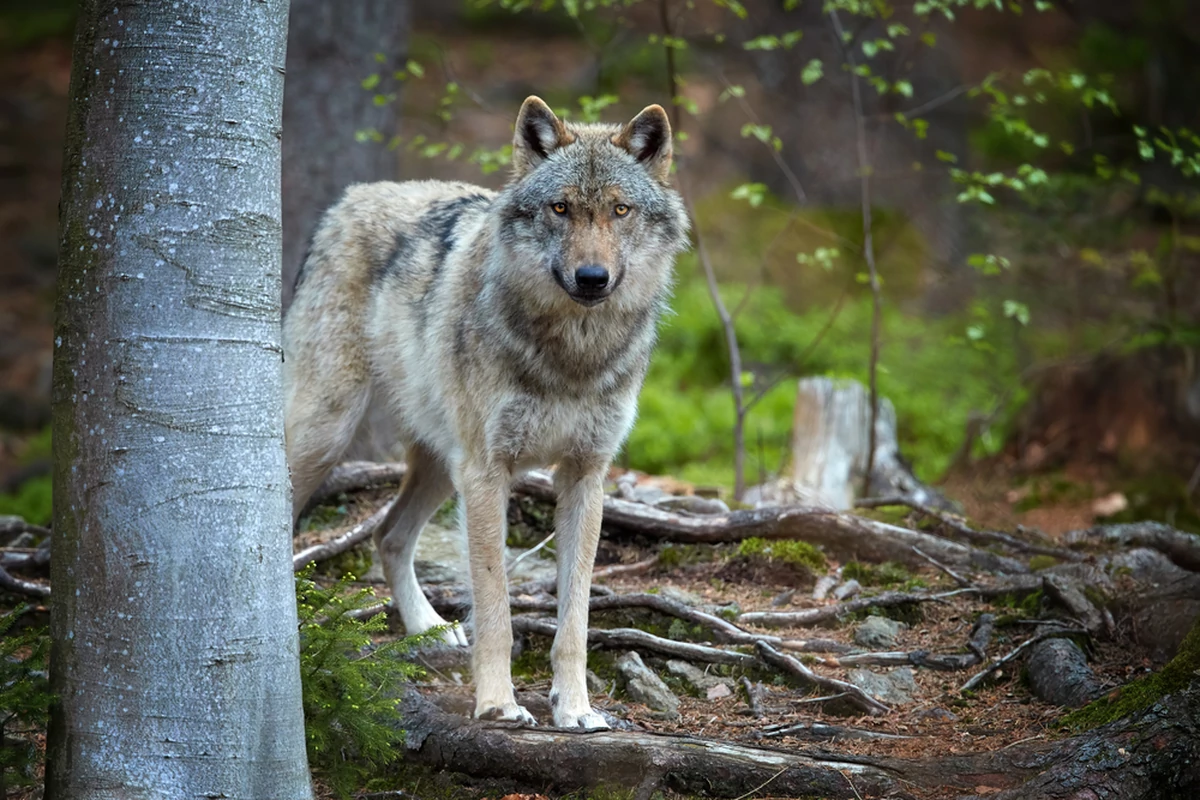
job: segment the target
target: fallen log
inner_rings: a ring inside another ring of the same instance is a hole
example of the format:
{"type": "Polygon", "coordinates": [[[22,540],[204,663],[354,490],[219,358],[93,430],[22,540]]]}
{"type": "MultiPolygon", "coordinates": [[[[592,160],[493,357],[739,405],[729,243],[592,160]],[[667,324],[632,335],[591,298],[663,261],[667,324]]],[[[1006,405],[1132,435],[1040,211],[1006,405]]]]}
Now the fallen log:
{"type": "Polygon", "coordinates": [[[1037,697],[1058,706],[1075,708],[1084,706],[1102,693],[1103,688],[1088,663],[1085,653],[1072,639],[1056,638],[1039,642],[1031,647],[1026,662],[1026,670],[1031,688],[1037,697]]]}
{"type": "Polygon", "coordinates": [[[819,797],[842,800],[895,793],[902,785],[890,771],[853,756],[842,758],[668,734],[604,731],[587,733],[539,728],[518,728],[508,724],[469,720],[447,713],[415,691],[406,693],[401,707],[406,746],[412,759],[436,769],[447,769],[479,777],[510,778],[563,793],[601,786],[635,791],[635,797],[649,797],[654,791],[669,790],[682,794],[737,798],[759,790],[778,796],[819,797]]]}
{"type": "Polygon", "coordinates": [[[1062,540],[1071,545],[1104,545],[1120,547],[1147,547],[1161,552],[1179,567],[1192,572],[1200,572],[1200,536],[1180,531],[1163,524],[1154,522],[1105,525],[1066,533],[1062,540]]]}
{"type": "Polygon", "coordinates": [[[951,754],[923,759],[873,758],[820,751],[802,752],[642,731],[575,732],[472,720],[447,712],[412,689],[403,698],[402,717],[409,759],[428,766],[478,777],[515,780],[530,787],[564,793],[600,787],[631,791],[640,799],[662,790],[713,797],[740,798],[755,792],[776,796],[821,797],[839,800],[937,796],[999,800],[1081,800],[1090,796],[1117,800],[1154,800],[1200,796],[1200,679],[1191,685],[1132,716],[1073,737],[971,754],[951,754]]]}
{"type": "MultiPolygon", "coordinates": [[[[733,511],[725,514],[695,515],[663,509],[613,497],[604,497],[603,525],[607,530],[641,535],[645,538],[686,543],[717,543],[734,542],[753,537],[768,539],[797,539],[821,546],[832,552],[878,562],[890,560],[912,565],[923,565],[925,561],[913,552],[913,546],[946,564],[992,572],[1021,574],[1029,572],[1028,566],[1019,560],[936,536],[821,507],[789,506],[733,511]]],[[[551,476],[543,471],[531,471],[516,482],[515,490],[551,503],[555,497],[551,476]]]]}

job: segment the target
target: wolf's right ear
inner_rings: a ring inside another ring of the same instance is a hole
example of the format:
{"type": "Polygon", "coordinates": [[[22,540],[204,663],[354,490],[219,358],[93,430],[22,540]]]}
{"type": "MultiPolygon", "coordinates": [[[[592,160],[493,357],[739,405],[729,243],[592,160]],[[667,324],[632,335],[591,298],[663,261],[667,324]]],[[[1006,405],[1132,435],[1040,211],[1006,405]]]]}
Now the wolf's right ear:
{"type": "Polygon", "coordinates": [[[520,110],[515,127],[512,160],[514,176],[519,179],[543,161],[556,149],[574,141],[574,137],[567,131],[565,126],[544,101],[535,96],[530,96],[524,102],[520,110]]]}

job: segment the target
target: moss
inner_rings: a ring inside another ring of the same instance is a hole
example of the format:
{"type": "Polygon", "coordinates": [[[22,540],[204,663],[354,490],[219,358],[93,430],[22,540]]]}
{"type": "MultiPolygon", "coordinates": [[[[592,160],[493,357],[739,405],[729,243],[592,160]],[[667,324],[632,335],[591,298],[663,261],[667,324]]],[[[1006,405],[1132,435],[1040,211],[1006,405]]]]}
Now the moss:
{"type": "Polygon", "coordinates": [[[1148,707],[1167,695],[1187,687],[1194,678],[1196,671],[1200,669],[1200,620],[1184,639],[1176,656],[1159,671],[1134,681],[1078,710],[1066,715],[1062,720],[1063,724],[1075,730],[1088,730],[1111,722],[1148,707]]]}
{"type": "Polygon", "coordinates": [[[554,506],[526,496],[518,496],[511,498],[508,510],[508,520],[507,543],[508,547],[525,548],[532,547],[547,537],[554,529],[554,506]]]}
{"type": "Polygon", "coordinates": [[[822,552],[816,547],[806,542],[793,540],[766,540],[756,537],[751,537],[741,542],[737,551],[738,556],[749,559],[763,559],[781,562],[805,568],[814,572],[826,569],[826,561],[822,552]]]}
{"type": "Polygon", "coordinates": [[[541,642],[533,637],[526,637],[524,647],[521,652],[512,662],[512,677],[527,680],[536,680],[548,677],[552,674],[549,647],[535,646],[541,642]]]}
{"type": "Polygon", "coordinates": [[[720,549],[709,546],[692,544],[671,544],[664,547],[658,554],[658,566],[665,571],[692,565],[710,563],[720,557],[720,549]]]}
{"type": "Polygon", "coordinates": [[[842,567],[842,577],[846,580],[854,579],[864,586],[872,586],[889,587],[914,582],[911,573],[903,565],[893,561],[887,561],[877,565],[871,565],[855,561],[850,561],[842,567]]]}
{"type": "Polygon", "coordinates": [[[1058,559],[1052,556],[1046,555],[1033,555],[1029,561],[1029,567],[1032,572],[1040,571],[1056,565],[1059,563],[1058,559]]]}

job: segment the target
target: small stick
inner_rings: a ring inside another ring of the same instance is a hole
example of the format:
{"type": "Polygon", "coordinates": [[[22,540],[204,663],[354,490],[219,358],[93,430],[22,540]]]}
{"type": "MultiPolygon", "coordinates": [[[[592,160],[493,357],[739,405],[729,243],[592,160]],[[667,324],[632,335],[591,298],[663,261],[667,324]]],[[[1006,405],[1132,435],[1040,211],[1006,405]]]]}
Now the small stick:
{"type": "Polygon", "coordinates": [[[989,676],[1014,659],[1028,648],[1037,643],[1048,639],[1079,635],[1088,636],[1088,630],[1081,628],[1070,628],[1044,632],[1027,640],[1006,655],[998,659],[973,676],[960,687],[959,692],[971,690],[975,688],[989,676]]]}
{"type": "Polygon", "coordinates": [[[973,587],[973,583],[969,580],[960,575],[953,570],[922,551],[915,545],[911,548],[916,554],[950,577],[961,587],[968,588],[973,587]]]}
{"type": "Polygon", "coordinates": [[[48,586],[14,577],[4,568],[0,566],[0,589],[4,589],[15,593],[47,600],[51,595],[51,588],[48,586]]]}
{"type": "Polygon", "coordinates": [[[741,683],[745,691],[747,697],[747,701],[751,712],[754,717],[762,717],[764,713],[762,707],[758,691],[752,682],[745,676],[741,676],[741,683]]]}
{"type": "Polygon", "coordinates": [[[383,525],[386,518],[396,501],[392,500],[382,506],[369,517],[335,538],[304,549],[293,556],[293,570],[299,570],[311,562],[327,559],[340,554],[369,539],[383,525]]]}
{"type": "Polygon", "coordinates": [[[845,693],[848,700],[872,715],[881,715],[890,713],[891,709],[884,704],[868,695],[860,688],[847,682],[817,674],[797,660],[777,650],[765,642],[761,641],[756,644],[759,654],[766,663],[776,666],[805,681],[827,690],[845,693]]]}
{"type": "Polygon", "coordinates": [[[859,598],[835,605],[797,611],[779,612],[747,612],[738,616],[737,621],[744,624],[752,624],[768,626],[811,626],[840,617],[870,607],[887,607],[912,603],[938,601],[961,594],[979,592],[974,588],[966,588],[932,595],[895,592],[885,592],[876,596],[859,598]]]}

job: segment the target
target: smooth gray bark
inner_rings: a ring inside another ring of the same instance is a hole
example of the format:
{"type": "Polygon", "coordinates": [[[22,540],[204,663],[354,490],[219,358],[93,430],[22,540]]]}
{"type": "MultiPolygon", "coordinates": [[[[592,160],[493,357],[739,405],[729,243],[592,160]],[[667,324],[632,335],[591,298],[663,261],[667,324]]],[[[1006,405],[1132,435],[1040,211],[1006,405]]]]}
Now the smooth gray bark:
{"type": "Polygon", "coordinates": [[[287,0],[153,3],[88,0],[81,4],[75,44],[62,198],[54,370],[53,687],[60,701],[51,718],[46,795],[53,800],[84,798],[312,798],[304,742],[290,530],[290,490],[283,442],[280,325],[280,135],[287,0]]]}
{"type": "Polygon", "coordinates": [[[308,242],[320,214],[339,197],[347,185],[356,182],[396,179],[396,153],[377,142],[358,143],[355,136],[359,130],[376,129],[388,137],[396,132],[399,103],[394,101],[381,107],[373,102],[373,92],[362,89],[362,81],[375,71],[386,77],[406,63],[410,0],[356,0],[342,3],[329,0],[293,0],[291,7],[284,109],[285,131],[283,146],[284,276],[285,306],[290,299],[308,242]],[[383,54],[385,62],[378,63],[375,54],[383,54]]]}

